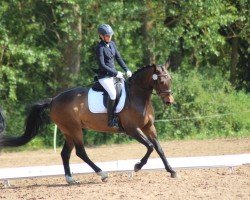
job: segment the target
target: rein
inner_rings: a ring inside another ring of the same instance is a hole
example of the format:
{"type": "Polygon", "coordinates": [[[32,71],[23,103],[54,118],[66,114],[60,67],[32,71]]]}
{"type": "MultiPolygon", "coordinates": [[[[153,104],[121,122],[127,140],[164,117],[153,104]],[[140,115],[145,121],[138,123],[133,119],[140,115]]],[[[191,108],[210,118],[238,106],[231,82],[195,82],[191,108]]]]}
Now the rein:
{"type": "MultiPolygon", "coordinates": [[[[166,77],[170,75],[166,73],[164,74],[157,75],[156,72],[156,66],[154,66],[154,71],[152,76],[153,82],[154,80],[152,88],[145,88],[142,86],[137,85],[139,88],[143,90],[148,92],[149,90],[153,90],[150,93],[154,95],[158,95],[167,94],[169,95],[173,93],[172,92],[169,88],[169,90],[161,90],[159,86],[158,79],[160,77],[166,77]],[[154,88],[156,91],[156,93],[154,93],[154,88]]],[[[125,81],[124,81],[126,85],[130,85],[131,85],[131,81],[132,79],[130,78],[125,81]]],[[[88,87],[98,82],[98,79],[97,81],[93,81],[93,82],[87,85],[83,86],[84,87],[88,87]]],[[[128,88],[130,86],[126,87],[128,88]]]]}

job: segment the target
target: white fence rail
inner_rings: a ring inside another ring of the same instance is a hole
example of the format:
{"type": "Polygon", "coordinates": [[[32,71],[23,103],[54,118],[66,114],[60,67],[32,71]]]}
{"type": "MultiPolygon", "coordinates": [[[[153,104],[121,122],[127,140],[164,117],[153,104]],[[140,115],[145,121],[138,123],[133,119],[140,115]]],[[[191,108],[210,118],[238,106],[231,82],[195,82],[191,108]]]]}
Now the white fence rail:
{"type": "MultiPolygon", "coordinates": [[[[233,167],[242,165],[246,164],[250,164],[250,154],[239,154],[237,155],[231,155],[213,156],[191,157],[184,157],[168,158],[169,163],[174,169],[201,168],[226,167],[233,167]]],[[[37,166],[29,167],[7,168],[0,168],[0,180],[5,182],[9,180],[14,179],[41,177],[59,176],[64,175],[63,165],[54,165],[52,166],[37,166]]],[[[140,159],[135,159],[133,160],[122,160],[106,162],[102,162],[96,163],[103,171],[110,172],[133,171],[134,166],[140,159]]],[[[148,159],[148,163],[144,166],[142,170],[160,170],[165,168],[160,158],[148,159]]],[[[73,174],[81,174],[94,173],[92,169],[86,164],[82,163],[83,164],[71,164],[71,170],[73,174]]]]}

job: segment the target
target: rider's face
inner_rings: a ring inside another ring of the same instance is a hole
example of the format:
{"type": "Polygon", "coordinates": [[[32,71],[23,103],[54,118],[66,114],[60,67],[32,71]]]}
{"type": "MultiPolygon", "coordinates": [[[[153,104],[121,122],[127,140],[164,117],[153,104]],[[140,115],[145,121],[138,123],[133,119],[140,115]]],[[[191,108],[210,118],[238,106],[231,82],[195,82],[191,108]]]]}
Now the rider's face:
{"type": "Polygon", "coordinates": [[[101,37],[105,42],[109,43],[111,41],[112,35],[103,35],[105,36],[101,35],[101,37]]]}

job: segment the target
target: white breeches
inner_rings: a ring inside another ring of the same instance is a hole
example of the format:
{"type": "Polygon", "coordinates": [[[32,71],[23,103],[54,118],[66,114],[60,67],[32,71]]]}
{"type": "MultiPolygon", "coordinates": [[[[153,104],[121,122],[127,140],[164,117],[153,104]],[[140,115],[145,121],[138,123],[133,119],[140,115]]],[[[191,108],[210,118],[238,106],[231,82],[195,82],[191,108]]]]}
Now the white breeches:
{"type": "Polygon", "coordinates": [[[111,100],[115,100],[116,98],[116,89],[115,89],[113,77],[104,77],[106,78],[98,79],[99,82],[107,92],[108,93],[111,100]]]}

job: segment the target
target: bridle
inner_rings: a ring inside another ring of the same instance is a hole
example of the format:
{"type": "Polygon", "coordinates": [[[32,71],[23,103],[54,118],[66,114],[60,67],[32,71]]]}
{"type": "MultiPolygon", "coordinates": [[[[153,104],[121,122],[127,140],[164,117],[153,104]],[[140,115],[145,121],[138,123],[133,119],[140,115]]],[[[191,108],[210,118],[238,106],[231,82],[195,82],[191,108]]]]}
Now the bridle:
{"type": "Polygon", "coordinates": [[[161,90],[159,86],[158,79],[161,77],[166,77],[170,75],[166,73],[158,75],[156,73],[156,66],[153,74],[152,77],[152,78],[154,81],[154,87],[156,91],[156,93],[160,96],[164,94],[171,95],[172,93],[171,89],[165,90],[161,90]]]}

